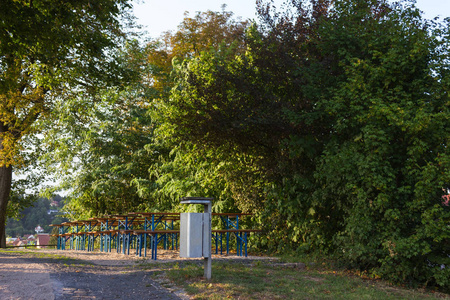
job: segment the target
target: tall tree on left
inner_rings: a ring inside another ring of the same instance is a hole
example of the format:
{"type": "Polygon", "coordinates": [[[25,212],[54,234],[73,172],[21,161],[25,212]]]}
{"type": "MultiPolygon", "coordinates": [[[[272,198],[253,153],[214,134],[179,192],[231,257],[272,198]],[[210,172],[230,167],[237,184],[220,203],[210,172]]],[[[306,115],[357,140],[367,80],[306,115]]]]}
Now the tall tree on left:
{"type": "Polygon", "coordinates": [[[104,87],[125,80],[126,73],[122,72],[114,57],[114,48],[121,44],[125,36],[122,25],[131,20],[128,13],[131,6],[130,0],[1,0],[0,5],[0,248],[5,248],[5,229],[6,213],[11,187],[13,168],[18,167],[23,163],[21,155],[23,137],[39,131],[36,125],[38,121],[49,117],[55,103],[74,93],[85,93],[93,94],[98,86],[104,87]]]}

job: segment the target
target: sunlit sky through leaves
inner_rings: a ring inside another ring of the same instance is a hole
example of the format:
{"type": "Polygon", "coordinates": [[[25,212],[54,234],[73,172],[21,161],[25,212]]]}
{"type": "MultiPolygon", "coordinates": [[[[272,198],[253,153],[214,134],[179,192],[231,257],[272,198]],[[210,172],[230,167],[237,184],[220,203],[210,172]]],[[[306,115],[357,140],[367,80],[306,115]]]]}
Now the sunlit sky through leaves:
{"type": "MultiPolygon", "coordinates": [[[[161,33],[170,30],[174,31],[182,20],[186,11],[190,12],[190,16],[194,16],[196,11],[221,11],[223,3],[227,5],[226,11],[232,11],[236,17],[241,17],[244,19],[257,19],[255,5],[255,0],[135,0],[134,7],[134,13],[137,18],[139,23],[144,26],[150,37],[154,38],[159,37],[161,33]]],[[[424,12],[426,18],[431,19],[437,16],[446,17],[450,17],[450,0],[417,0],[417,7],[424,12]]],[[[274,0],[277,6],[278,6],[286,0],[274,0]]]]}

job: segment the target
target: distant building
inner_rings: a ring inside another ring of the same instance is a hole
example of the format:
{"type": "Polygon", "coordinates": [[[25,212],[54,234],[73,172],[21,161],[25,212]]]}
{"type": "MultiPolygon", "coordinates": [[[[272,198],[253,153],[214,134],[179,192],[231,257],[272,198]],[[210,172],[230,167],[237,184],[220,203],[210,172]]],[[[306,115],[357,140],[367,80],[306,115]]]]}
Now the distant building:
{"type": "Polygon", "coordinates": [[[28,243],[28,244],[32,244],[34,243],[36,239],[34,235],[28,235],[30,236],[26,237],[26,239],[28,243]]]}
{"type": "Polygon", "coordinates": [[[50,238],[50,235],[48,234],[40,233],[42,234],[37,234],[36,243],[37,248],[47,248],[45,247],[49,245],[50,238]]]}
{"type": "Polygon", "coordinates": [[[15,241],[16,240],[18,239],[16,238],[6,238],[6,242],[9,243],[11,243],[15,241]]]}
{"type": "Polygon", "coordinates": [[[38,234],[43,232],[44,231],[42,227],[41,228],[39,224],[35,229],[35,232],[38,233],[38,234]]]}
{"type": "Polygon", "coordinates": [[[25,241],[23,241],[19,238],[18,238],[12,243],[12,247],[13,246],[21,248],[23,248],[26,244],[27,246],[27,242],[25,241]]]}

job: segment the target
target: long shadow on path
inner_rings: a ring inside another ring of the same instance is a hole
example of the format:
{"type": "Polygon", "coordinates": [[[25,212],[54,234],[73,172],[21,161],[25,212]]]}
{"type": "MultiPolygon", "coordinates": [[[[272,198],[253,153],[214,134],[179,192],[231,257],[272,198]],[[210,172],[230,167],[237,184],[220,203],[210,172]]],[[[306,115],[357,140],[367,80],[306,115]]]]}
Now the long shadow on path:
{"type": "Polygon", "coordinates": [[[116,266],[103,266],[93,265],[83,261],[47,258],[41,258],[33,256],[10,253],[0,252],[0,268],[4,273],[0,280],[0,294],[3,294],[2,299],[109,299],[180,299],[179,297],[160,286],[157,282],[153,280],[151,271],[134,270],[129,268],[116,266]],[[20,290],[16,289],[17,285],[21,285],[20,290]]]}

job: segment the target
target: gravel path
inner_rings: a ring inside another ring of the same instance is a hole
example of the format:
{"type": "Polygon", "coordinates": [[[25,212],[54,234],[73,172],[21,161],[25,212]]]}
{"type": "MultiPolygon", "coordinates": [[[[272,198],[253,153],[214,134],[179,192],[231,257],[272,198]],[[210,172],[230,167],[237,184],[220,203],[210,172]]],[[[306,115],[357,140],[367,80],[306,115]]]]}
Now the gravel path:
{"type": "MultiPolygon", "coordinates": [[[[162,266],[166,263],[194,260],[203,265],[202,259],[181,259],[177,251],[158,250],[158,260],[154,261],[149,258],[140,258],[133,255],[122,255],[114,252],[110,253],[92,252],[68,250],[63,251],[46,249],[42,250],[34,250],[0,250],[0,300],[19,300],[84,299],[103,299],[107,300],[120,299],[142,300],[149,299],[190,299],[185,293],[170,284],[161,274],[162,266]]],[[[277,258],[251,256],[245,257],[213,255],[213,260],[228,260],[241,263],[251,263],[257,260],[263,260],[267,263],[277,263],[277,258]]]]}
{"type": "Polygon", "coordinates": [[[39,251],[37,255],[26,250],[21,253],[5,251],[0,252],[0,300],[15,299],[34,299],[38,300],[61,299],[166,299],[189,299],[181,291],[175,293],[164,288],[151,277],[159,270],[150,268],[143,269],[137,267],[137,260],[132,257],[99,253],[82,253],[74,251],[57,251],[53,250],[39,251]],[[65,259],[57,256],[63,255],[65,259]]]}

